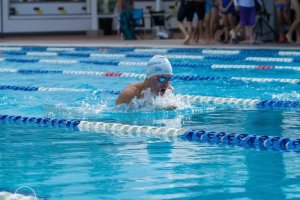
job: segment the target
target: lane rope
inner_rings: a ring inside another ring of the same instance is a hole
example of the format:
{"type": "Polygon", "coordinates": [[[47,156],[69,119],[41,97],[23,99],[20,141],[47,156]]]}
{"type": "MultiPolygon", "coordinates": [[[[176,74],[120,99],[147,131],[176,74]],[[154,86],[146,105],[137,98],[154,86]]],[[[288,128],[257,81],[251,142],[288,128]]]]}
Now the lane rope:
{"type": "MultiPolygon", "coordinates": [[[[192,95],[188,95],[176,94],[175,97],[177,97],[183,101],[186,101],[190,103],[201,103],[215,105],[230,106],[228,107],[234,106],[241,107],[239,108],[260,109],[300,109],[300,101],[287,101],[275,100],[269,99],[271,100],[249,99],[241,98],[219,97],[208,96],[192,95]]],[[[92,92],[95,90],[85,89],[61,88],[41,87],[30,87],[22,86],[4,85],[0,85],[0,90],[5,90],[26,91],[49,92],[92,92]]],[[[108,90],[97,90],[97,92],[102,93],[114,94],[115,95],[120,94],[120,91],[108,90]]]]}
{"type": "MultiPolygon", "coordinates": [[[[144,79],[146,78],[145,74],[132,73],[118,72],[105,72],[91,71],[57,70],[42,70],[20,69],[16,69],[2,68],[1,70],[0,68],[0,73],[9,73],[32,74],[56,74],[79,75],[97,76],[112,77],[126,77],[133,78],[144,79]]],[[[231,77],[209,76],[187,75],[174,75],[172,80],[193,81],[207,81],[222,80],[226,81],[231,80],[247,82],[257,82],[262,83],[275,82],[295,84],[300,84],[300,79],[293,79],[271,78],[264,78],[242,77],[231,77]]]]}
{"type": "Polygon", "coordinates": [[[129,47],[131,48],[125,47],[54,47],[32,46],[0,46],[0,51],[39,51],[62,52],[73,52],[78,51],[109,52],[113,52],[117,53],[122,52],[126,52],[149,53],[187,53],[200,54],[198,53],[213,55],[237,55],[241,54],[252,55],[286,56],[300,56],[300,51],[296,50],[285,50],[263,49],[215,49],[217,48],[212,49],[192,48],[194,49],[188,48],[139,48],[129,47]]]}
{"type": "Polygon", "coordinates": [[[178,139],[195,142],[224,145],[232,145],[250,148],[255,148],[264,150],[287,151],[293,151],[300,152],[300,139],[291,139],[293,138],[275,136],[244,134],[208,131],[202,130],[190,130],[186,128],[179,128],[181,129],[164,127],[144,126],[102,122],[95,122],[76,120],[56,119],[44,118],[28,117],[9,115],[0,115],[0,122],[6,124],[35,125],[43,127],[66,128],[82,132],[90,132],[114,134],[124,136],[123,135],[137,137],[158,138],[167,141],[176,141],[178,139]]]}
{"type": "MultiPolygon", "coordinates": [[[[105,60],[107,61],[91,60],[84,60],[62,59],[44,59],[12,58],[0,58],[0,62],[6,61],[6,62],[29,63],[33,63],[56,64],[65,64],[69,65],[74,64],[83,64],[104,65],[109,66],[130,67],[128,66],[145,67],[147,64],[147,62],[124,61],[113,61],[105,60]]],[[[224,69],[247,69],[270,70],[289,70],[300,71],[300,66],[283,66],[261,65],[238,65],[232,64],[234,65],[214,64],[191,63],[172,62],[172,66],[174,67],[178,67],[199,68],[224,69]]]]}
{"type": "Polygon", "coordinates": [[[9,192],[5,191],[0,191],[0,199],[3,200],[38,200],[38,199],[35,194],[34,192],[34,195],[36,196],[29,196],[17,193],[16,192],[14,193],[9,192]]]}
{"type": "Polygon", "coordinates": [[[258,57],[253,56],[249,56],[251,57],[239,55],[241,51],[233,50],[202,50],[202,54],[198,55],[179,55],[165,54],[168,52],[164,49],[153,49],[152,48],[153,52],[148,49],[142,49],[147,50],[148,54],[141,54],[145,51],[133,51],[138,54],[123,54],[101,53],[88,53],[72,51],[64,52],[46,52],[28,51],[30,52],[24,51],[1,51],[2,54],[12,55],[31,56],[47,56],[56,57],[65,56],[74,57],[109,58],[117,59],[130,58],[146,58],[148,59],[154,55],[153,53],[164,53],[167,58],[171,59],[196,59],[201,60],[205,59],[210,60],[227,60],[238,61],[245,60],[243,61],[262,62],[281,62],[288,63],[299,62],[300,60],[296,58],[286,57],[268,57],[262,56],[258,57]]]}

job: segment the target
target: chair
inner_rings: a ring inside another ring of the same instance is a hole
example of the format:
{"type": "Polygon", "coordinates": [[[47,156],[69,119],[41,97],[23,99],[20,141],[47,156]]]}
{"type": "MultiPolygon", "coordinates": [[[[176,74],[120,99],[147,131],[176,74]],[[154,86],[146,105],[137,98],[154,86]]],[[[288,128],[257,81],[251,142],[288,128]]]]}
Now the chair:
{"type": "Polygon", "coordinates": [[[155,38],[163,39],[167,39],[171,38],[170,25],[171,24],[167,23],[170,19],[170,17],[166,17],[165,15],[165,11],[149,11],[150,17],[150,24],[155,38]]]}
{"type": "Polygon", "coordinates": [[[133,12],[133,16],[135,24],[135,30],[143,30],[143,39],[145,35],[145,25],[144,18],[143,9],[141,8],[137,8],[139,9],[134,9],[133,12]]]}

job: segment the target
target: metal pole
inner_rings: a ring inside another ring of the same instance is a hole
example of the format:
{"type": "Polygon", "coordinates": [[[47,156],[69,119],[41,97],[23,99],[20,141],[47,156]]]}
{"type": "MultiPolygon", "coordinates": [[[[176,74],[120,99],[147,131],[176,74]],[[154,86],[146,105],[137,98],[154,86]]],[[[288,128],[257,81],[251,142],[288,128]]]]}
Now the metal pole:
{"type": "Polygon", "coordinates": [[[156,11],[161,11],[161,0],[156,0],[156,11]]]}
{"type": "Polygon", "coordinates": [[[98,26],[98,0],[92,0],[90,1],[89,1],[91,8],[91,15],[92,31],[98,31],[99,27],[98,26]]]}
{"type": "Polygon", "coordinates": [[[1,15],[0,16],[0,26],[1,24],[0,29],[0,37],[3,37],[3,30],[4,32],[3,27],[4,27],[3,22],[4,18],[3,20],[4,16],[3,9],[3,3],[4,2],[0,1],[0,11],[1,15]]]}

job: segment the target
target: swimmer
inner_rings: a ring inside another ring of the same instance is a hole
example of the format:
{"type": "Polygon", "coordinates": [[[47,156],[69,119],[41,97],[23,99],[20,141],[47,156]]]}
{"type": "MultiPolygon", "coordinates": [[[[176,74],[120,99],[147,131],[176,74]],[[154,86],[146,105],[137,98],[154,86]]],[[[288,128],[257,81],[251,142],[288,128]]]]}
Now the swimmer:
{"type": "MultiPolygon", "coordinates": [[[[120,94],[116,101],[115,105],[126,104],[130,104],[134,98],[140,99],[144,98],[144,94],[149,89],[153,97],[162,96],[169,90],[173,93],[173,88],[170,83],[170,81],[173,75],[172,66],[168,59],[164,56],[160,55],[155,55],[148,61],[147,65],[146,74],[146,78],[144,81],[128,85],[120,94]]],[[[176,109],[176,106],[171,106],[166,109],[176,109]]]]}

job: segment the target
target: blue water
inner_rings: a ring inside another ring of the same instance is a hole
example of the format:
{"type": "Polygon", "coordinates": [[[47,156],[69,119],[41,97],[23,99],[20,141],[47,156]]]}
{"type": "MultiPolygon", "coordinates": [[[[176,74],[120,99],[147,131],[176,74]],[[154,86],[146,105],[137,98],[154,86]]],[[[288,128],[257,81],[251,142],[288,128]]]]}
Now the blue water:
{"type": "MultiPolygon", "coordinates": [[[[112,135],[108,133],[78,132],[74,130],[0,123],[0,190],[13,192],[21,186],[28,186],[34,189],[38,197],[49,199],[199,199],[300,199],[300,153],[250,149],[239,147],[180,141],[168,142],[152,138],[112,135]]],[[[300,118],[299,110],[291,109],[267,109],[263,110],[200,104],[185,103],[182,108],[173,111],[148,109],[126,112],[114,108],[114,102],[118,96],[112,94],[98,92],[102,90],[121,90],[128,84],[139,80],[133,78],[89,76],[85,75],[0,73],[0,85],[10,85],[40,87],[56,87],[90,89],[88,92],[39,92],[0,90],[0,114],[71,119],[82,119],[90,121],[116,122],[133,125],[161,126],[264,135],[269,135],[299,138],[300,118]]],[[[176,93],[225,97],[269,99],[300,101],[299,85],[283,83],[258,83],[218,80],[220,81],[172,81],[176,93]]],[[[233,69],[215,70],[203,68],[174,67],[174,73],[180,75],[226,76],[280,78],[299,78],[300,72],[285,70],[245,70],[233,69]]],[[[59,70],[70,70],[111,71],[141,73],[146,72],[143,67],[131,67],[104,66],[89,64],[54,64],[10,62],[4,61],[0,63],[0,68],[59,70]]],[[[290,63],[263,63],[240,61],[230,61],[222,59],[213,61],[199,61],[172,59],[172,63],[238,64],[298,66],[298,62],[290,63]]],[[[71,56],[43,57],[0,54],[0,58],[97,60],[95,58],[71,56]]],[[[104,60],[145,62],[148,58],[131,58],[117,59],[97,58],[104,60]]],[[[275,56],[274,50],[260,51],[260,56],[275,56]]],[[[82,49],[78,52],[91,53],[100,52],[95,49],[82,49]]],[[[167,54],[183,55],[184,53],[174,50],[167,54]]],[[[119,48],[118,54],[131,50],[119,48]]],[[[256,53],[252,50],[248,50],[249,56],[256,53]]],[[[28,191],[22,190],[23,194],[32,194],[28,191]]],[[[184,52],[189,55],[195,52],[184,52]]]]}

